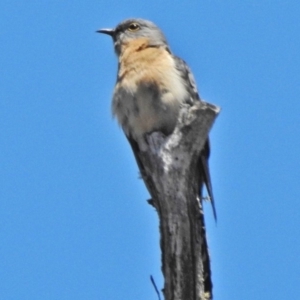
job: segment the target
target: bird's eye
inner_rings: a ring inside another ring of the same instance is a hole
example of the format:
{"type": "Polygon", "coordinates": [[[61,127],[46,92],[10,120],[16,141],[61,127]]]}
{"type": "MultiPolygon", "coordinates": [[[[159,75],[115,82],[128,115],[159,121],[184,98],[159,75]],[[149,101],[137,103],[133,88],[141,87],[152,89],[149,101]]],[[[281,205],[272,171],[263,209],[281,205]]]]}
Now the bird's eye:
{"type": "Polygon", "coordinates": [[[132,23],[128,26],[128,30],[132,32],[136,31],[140,29],[140,26],[136,23],[132,23]]]}

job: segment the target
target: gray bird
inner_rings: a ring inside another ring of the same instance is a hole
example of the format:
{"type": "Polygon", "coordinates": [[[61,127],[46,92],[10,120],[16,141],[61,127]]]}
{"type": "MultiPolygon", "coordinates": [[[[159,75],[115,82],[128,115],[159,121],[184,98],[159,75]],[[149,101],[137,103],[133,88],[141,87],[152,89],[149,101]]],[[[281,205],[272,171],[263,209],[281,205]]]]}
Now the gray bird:
{"type": "MultiPolygon", "coordinates": [[[[118,74],[112,102],[112,110],[123,129],[131,145],[141,173],[144,174],[144,167],[139,158],[142,151],[146,149],[145,135],[158,130],[166,135],[171,134],[175,128],[181,104],[186,102],[191,104],[195,101],[201,101],[192,72],[184,61],[172,53],[163,33],[154,23],[141,19],[127,19],[112,29],[102,29],[97,31],[111,36],[114,43],[114,48],[118,58],[118,74]]],[[[217,218],[208,163],[210,152],[209,140],[207,140],[198,161],[198,167],[200,175],[200,197],[202,193],[202,188],[205,183],[211,202],[215,219],[217,218]]]]}

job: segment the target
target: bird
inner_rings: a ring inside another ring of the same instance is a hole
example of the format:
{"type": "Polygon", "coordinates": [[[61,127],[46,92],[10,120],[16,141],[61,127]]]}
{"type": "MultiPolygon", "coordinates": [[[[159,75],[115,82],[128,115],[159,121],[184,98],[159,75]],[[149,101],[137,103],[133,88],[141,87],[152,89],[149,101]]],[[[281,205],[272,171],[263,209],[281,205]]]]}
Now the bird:
{"type": "MultiPolygon", "coordinates": [[[[123,21],[114,28],[97,30],[97,32],[111,36],[114,44],[114,49],[118,59],[118,73],[112,101],[112,111],[122,128],[131,146],[142,175],[143,173],[143,164],[139,158],[141,154],[147,147],[145,136],[155,131],[161,132],[168,137],[175,129],[181,105],[185,103],[195,103],[195,101],[202,101],[199,95],[194,77],[189,67],[185,61],[172,53],[166,38],[160,28],[150,21],[137,18],[131,18],[123,21]]],[[[202,190],[205,184],[210,200],[215,221],[217,217],[209,168],[208,162],[210,154],[210,145],[208,137],[199,157],[197,166],[200,173],[200,199],[203,199],[202,190]]]]}

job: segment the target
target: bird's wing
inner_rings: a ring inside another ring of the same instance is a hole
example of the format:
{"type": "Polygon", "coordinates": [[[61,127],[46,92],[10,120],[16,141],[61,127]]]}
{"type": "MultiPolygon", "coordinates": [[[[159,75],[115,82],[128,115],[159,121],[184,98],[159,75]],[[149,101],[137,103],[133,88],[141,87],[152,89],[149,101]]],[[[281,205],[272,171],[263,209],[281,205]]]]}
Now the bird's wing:
{"type": "MultiPolygon", "coordinates": [[[[201,180],[200,187],[200,195],[202,198],[202,189],[203,183],[205,184],[212,206],[214,217],[217,221],[217,217],[216,210],[214,200],[212,187],[208,161],[210,153],[210,148],[209,137],[207,140],[202,151],[201,152],[200,157],[198,161],[199,169],[201,174],[200,179],[201,180]]],[[[175,61],[177,70],[179,71],[186,84],[186,89],[187,87],[190,97],[190,98],[185,100],[189,103],[193,103],[196,101],[201,101],[197,88],[194,76],[185,61],[178,57],[174,56],[175,61]]]]}
{"type": "Polygon", "coordinates": [[[197,88],[196,84],[195,79],[191,70],[184,60],[176,56],[174,56],[175,64],[176,64],[176,68],[179,72],[185,83],[190,96],[190,99],[186,99],[186,101],[192,101],[192,103],[195,101],[201,101],[197,88]]]}

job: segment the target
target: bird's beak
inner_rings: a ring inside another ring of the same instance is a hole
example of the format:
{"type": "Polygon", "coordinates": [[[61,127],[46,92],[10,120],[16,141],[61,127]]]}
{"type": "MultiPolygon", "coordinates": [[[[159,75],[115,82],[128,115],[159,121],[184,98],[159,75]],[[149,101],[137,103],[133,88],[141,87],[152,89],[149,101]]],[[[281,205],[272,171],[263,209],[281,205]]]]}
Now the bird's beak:
{"type": "Polygon", "coordinates": [[[101,29],[96,31],[97,33],[101,33],[109,35],[113,37],[115,32],[115,30],[113,29],[101,29]]]}

